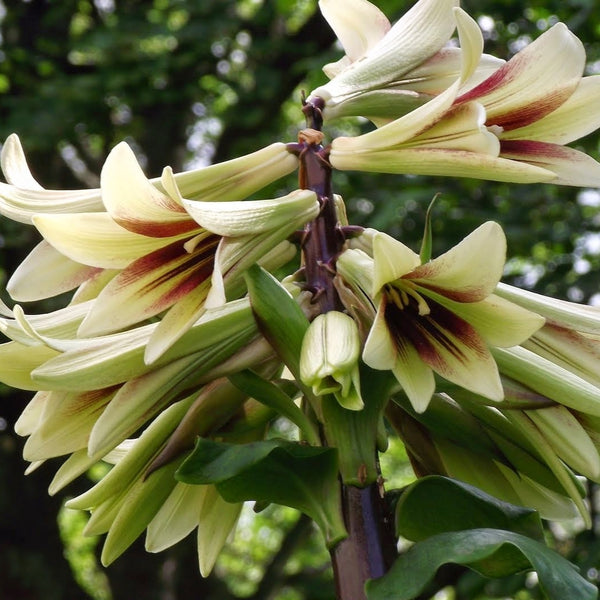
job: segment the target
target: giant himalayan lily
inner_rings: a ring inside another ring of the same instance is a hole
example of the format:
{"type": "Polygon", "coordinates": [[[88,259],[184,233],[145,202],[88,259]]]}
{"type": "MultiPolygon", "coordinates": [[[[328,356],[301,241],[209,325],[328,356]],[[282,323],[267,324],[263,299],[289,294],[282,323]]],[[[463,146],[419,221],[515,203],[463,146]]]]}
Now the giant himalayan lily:
{"type": "MultiPolygon", "coordinates": [[[[596,129],[600,124],[597,112],[591,109],[600,88],[600,77],[581,78],[585,62],[585,53],[581,42],[562,24],[557,24],[477,86],[464,88],[472,68],[465,63],[462,77],[434,99],[401,118],[363,135],[354,138],[340,137],[332,142],[330,161],[335,168],[396,173],[447,175],[522,183],[543,182],[584,186],[600,185],[600,164],[588,156],[563,145],[596,129]]],[[[476,34],[470,19],[457,10],[458,23],[464,22],[463,38],[475,39],[476,34]]],[[[470,48],[472,66],[476,56],[476,45],[462,43],[464,61],[470,48]]]]}
{"type": "Polygon", "coordinates": [[[558,23],[521,51],[488,78],[468,91],[461,90],[454,106],[475,101],[484,105],[486,117],[485,125],[500,139],[500,157],[546,169],[556,175],[551,183],[595,187],[600,186],[600,164],[587,155],[564,145],[589,134],[600,126],[600,116],[595,108],[600,94],[600,76],[582,77],[586,61],[585,49],[579,39],[563,23],[558,23]]]}
{"type": "MultiPolygon", "coordinates": [[[[94,338],[76,338],[76,331],[89,308],[85,303],[75,304],[45,315],[26,316],[18,305],[12,313],[4,307],[0,330],[13,341],[0,345],[0,381],[8,385],[37,392],[18,421],[18,433],[29,436],[24,451],[25,459],[38,461],[84,449],[97,460],[179,398],[192,394],[214,379],[248,368],[259,368],[272,354],[267,344],[259,337],[248,300],[241,299],[209,310],[151,366],[144,363],[144,350],[158,323],[152,323],[122,332],[94,338]]],[[[215,411],[215,418],[222,419],[221,412],[215,411]]]]}
{"type": "Polygon", "coordinates": [[[492,221],[481,226],[451,250],[437,258],[422,264],[420,257],[401,243],[382,233],[376,233],[372,240],[372,263],[370,276],[361,275],[370,261],[361,249],[348,249],[338,259],[338,272],[349,284],[368,291],[376,307],[376,314],[365,344],[362,357],[365,363],[375,369],[392,370],[417,412],[424,412],[435,389],[434,372],[454,383],[494,401],[501,401],[504,395],[496,364],[488,346],[507,347],[520,343],[541,327],[544,321],[542,317],[494,295],[494,290],[502,274],[505,259],[506,241],[500,226],[492,221]]]}
{"type": "Polygon", "coordinates": [[[150,362],[158,357],[202,315],[213,279],[220,293],[215,303],[225,301],[224,279],[239,289],[244,267],[259,261],[268,268],[280,266],[291,258],[296,249],[284,239],[318,213],[318,205],[314,192],[296,191],[278,200],[238,201],[289,170],[297,163],[280,143],[236,160],[204,169],[203,185],[196,181],[196,193],[205,200],[184,201],[170,168],[164,170],[160,189],[147,180],[130,148],[122,143],[115,147],[106,160],[101,177],[102,202],[107,212],[78,212],[70,214],[35,214],[31,220],[46,239],[28,257],[9,281],[8,290],[16,301],[33,300],[65,290],[64,277],[55,288],[55,272],[48,272],[48,265],[59,264],[59,271],[68,271],[71,285],[85,284],[79,294],[84,297],[98,295],[78,330],[81,337],[118,331],[166,311],[148,344],[146,358],[150,362]],[[225,255],[215,266],[215,255],[225,255]]]}
{"type": "MultiPolygon", "coordinates": [[[[457,79],[461,70],[461,52],[459,48],[445,46],[455,30],[456,22],[453,9],[458,6],[458,0],[420,0],[393,26],[378,8],[366,0],[320,0],[319,5],[322,13],[336,34],[346,54],[336,63],[326,65],[323,70],[332,81],[313,90],[307,100],[318,105],[324,103],[323,116],[327,119],[343,116],[361,115],[377,121],[397,118],[429,100],[443,91],[457,79]]],[[[468,83],[474,86],[502,64],[502,60],[483,54],[468,83]]]]}
{"type": "Polygon", "coordinates": [[[28,437],[23,456],[31,462],[29,473],[49,458],[70,455],[58,470],[48,489],[53,495],[101,460],[115,466],[90,490],[72,501],[73,507],[94,510],[86,529],[86,534],[108,533],[102,556],[104,565],[113,561],[147,528],[146,547],[151,553],[164,550],[198,527],[198,551],[201,573],[207,576],[237,519],[241,505],[225,503],[213,486],[187,485],[176,481],[172,475],[193,447],[196,437],[227,436],[234,442],[236,435],[262,437],[267,422],[272,416],[272,410],[253,401],[229,382],[226,375],[249,368],[269,377],[280,367],[267,343],[259,337],[248,299],[241,299],[207,311],[199,321],[150,367],[143,362],[144,349],[156,323],[93,339],[76,338],[76,332],[90,301],[74,304],[45,315],[26,316],[18,305],[12,312],[0,302],[0,330],[13,341],[0,345],[0,381],[25,389],[38,390],[14,426],[18,434],[28,437]],[[139,438],[128,438],[143,428],[139,438]]]}

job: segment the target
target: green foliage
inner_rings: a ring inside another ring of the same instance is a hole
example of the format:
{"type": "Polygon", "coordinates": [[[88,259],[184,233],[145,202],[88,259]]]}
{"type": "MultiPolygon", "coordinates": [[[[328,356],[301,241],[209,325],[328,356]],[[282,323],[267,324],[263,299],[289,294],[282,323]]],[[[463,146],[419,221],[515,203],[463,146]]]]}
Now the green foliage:
{"type": "Polygon", "coordinates": [[[502,577],[531,567],[536,570],[540,583],[549,600],[596,600],[598,589],[580,576],[573,565],[558,554],[536,541],[510,531],[483,528],[437,534],[415,545],[405,554],[400,557],[384,577],[367,582],[367,595],[370,600],[411,600],[422,592],[439,567],[449,562],[465,565],[489,577],[502,577]]]}
{"type": "Polygon", "coordinates": [[[295,508],[310,516],[319,526],[329,544],[334,544],[344,537],[345,533],[337,491],[337,452],[334,448],[317,447],[276,439],[244,444],[228,444],[200,438],[193,452],[183,463],[176,474],[177,480],[193,484],[215,484],[220,495],[228,502],[254,500],[263,503],[275,503],[295,508]]]}
{"type": "Polygon", "coordinates": [[[412,541],[420,541],[442,532],[455,531],[491,527],[515,532],[543,542],[543,532],[540,518],[534,510],[514,505],[497,499],[466,483],[440,476],[429,476],[416,481],[403,492],[396,508],[396,529],[398,534],[412,541]]]}

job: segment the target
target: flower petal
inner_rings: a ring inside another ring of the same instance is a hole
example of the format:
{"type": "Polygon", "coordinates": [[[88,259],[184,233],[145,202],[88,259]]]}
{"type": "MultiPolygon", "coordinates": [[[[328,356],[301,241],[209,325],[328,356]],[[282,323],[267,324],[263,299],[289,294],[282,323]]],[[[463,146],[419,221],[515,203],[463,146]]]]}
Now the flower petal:
{"type": "Polygon", "coordinates": [[[8,183],[0,183],[0,213],[16,221],[30,224],[32,215],[40,212],[49,213],[55,213],[79,211],[99,211],[103,209],[99,189],[83,190],[46,190],[36,181],[30,171],[19,139],[16,134],[11,134],[6,140],[2,147],[1,156],[1,166],[8,183]]]}
{"type": "Polygon", "coordinates": [[[197,228],[180,204],[156,188],[145,176],[132,150],[126,143],[122,142],[113,149],[106,160],[101,173],[101,182],[102,198],[104,205],[114,221],[129,231],[151,237],[167,237],[189,232],[197,228]]]}
{"type": "Polygon", "coordinates": [[[358,60],[371,48],[384,37],[391,27],[389,20],[377,7],[366,0],[319,0],[319,9],[336,35],[351,62],[358,60]]]}
{"type": "Polygon", "coordinates": [[[521,344],[544,325],[545,319],[541,316],[493,294],[482,301],[467,303],[453,301],[440,294],[431,294],[431,292],[423,292],[424,295],[430,296],[438,302],[471,324],[489,345],[499,347],[509,347],[521,344]]]}
{"type": "Polygon", "coordinates": [[[371,291],[373,296],[377,294],[385,284],[392,282],[412,271],[420,265],[420,260],[419,255],[414,252],[402,243],[396,240],[387,234],[379,232],[373,236],[372,242],[374,263],[373,274],[373,286],[371,291]]]}
{"type": "Polygon", "coordinates": [[[138,258],[170,243],[173,240],[155,239],[132,232],[120,226],[106,213],[81,213],[77,214],[53,215],[35,215],[32,222],[48,242],[61,253],[76,262],[98,268],[117,269],[125,267],[138,258]]]}
{"type": "Polygon", "coordinates": [[[458,244],[442,255],[416,268],[404,277],[424,288],[437,292],[449,298],[462,302],[475,302],[483,300],[492,293],[502,275],[506,258],[506,240],[503,230],[496,222],[488,221],[480,226],[458,244]]]}
{"type": "Polygon", "coordinates": [[[192,253],[188,253],[181,242],[175,242],[157,250],[135,261],[114,278],[100,293],[92,309],[82,324],[79,333],[84,336],[95,335],[118,330],[158,314],[168,308],[209,279],[212,271],[214,253],[218,238],[208,235],[192,253]]]}
{"type": "Polygon", "coordinates": [[[484,341],[469,323],[437,303],[432,301],[428,303],[430,311],[429,315],[420,315],[409,305],[402,310],[392,302],[387,302],[385,309],[385,319],[397,349],[411,346],[415,348],[421,360],[437,373],[452,382],[492,400],[502,400],[503,391],[496,365],[484,341]]]}
{"type": "Polygon", "coordinates": [[[584,136],[594,131],[600,127],[600,112],[590,109],[600,96],[600,74],[583,78],[573,94],[555,110],[535,122],[517,129],[503,132],[500,137],[503,140],[517,139],[550,142],[556,144],[567,144],[584,136]]]}
{"type": "Polygon", "coordinates": [[[580,41],[568,29],[563,23],[558,23],[521,51],[486,80],[458,98],[457,102],[476,100],[485,104],[489,124],[499,125],[506,130],[518,128],[536,121],[557,108],[568,99],[579,83],[585,64],[585,51],[580,41]]]}
{"type": "Polygon", "coordinates": [[[178,482],[173,490],[158,511],[148,526],[146,538],[145,547],[148,552],[159,552],[173,545],[188,535],[198,524],[199,518],[198,507],[202,505],[208,486],[186,484],[178,482]]]}
{"type": "Polygon", "coordinates": [[[584,153],[574,149],[556,144],[538,141],[520,140],[501,140],[501,156],[516,161],[522,161],[555,173],[556,179],[551,183],[584,187],[600,187],[600,163],[584,153]]]}
{"type": "Polygon", "coordinates": [[[554,182],[556,174],[550,170],[531,164],[471,152],[440,149],[404,149],[372,152],[360,154],[354,151],[348,151],[344,150],[331,152],[330,161],[335,169],[383,173],[421,175],[438,175],[456,177],[465,177],[495,181],[522,183],[554,182]]]}
{"type": "Polygon", "coordinates": [[[251,234],[255,235],[284,226],[292,220],[296,220],[303,215],[306,222],[316,217],[319,211],[319,207],[315,193],[309,190],[296,190],[285,196],[278,199],[219,202],[208,202],[193,200],[184,200],[183,204],[190,216],[201,226],[215,234],[234,237],[251,234]]]}
{"type": "Polygon", "coordinates": [[[43,413],[38,426],[28,439],[24,447],[23,454],[25,459],[31,461],[45,459],[67,454],[86,447],[90,433],[96,421],[115,392],[113,388],[78,393],[68,392],[50,392],[47,397],[43,413]]]}
{"type": "Polygon", "coordinates": [[[41,241],[17,268],[7,283],[7,290],[13,299],[20,302],[36,301],[52,297],[71,290],[98,274],[101,270],[97,268],[83,265],[68,258],[54,248],[47,241],[41,241]]]}

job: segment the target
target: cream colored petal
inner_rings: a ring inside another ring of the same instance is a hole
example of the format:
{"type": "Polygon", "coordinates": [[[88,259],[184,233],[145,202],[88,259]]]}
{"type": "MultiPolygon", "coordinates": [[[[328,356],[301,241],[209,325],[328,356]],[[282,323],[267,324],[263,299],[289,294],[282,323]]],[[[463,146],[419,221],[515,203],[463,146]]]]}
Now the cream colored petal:
{"type": "Polygon", "coordinates": [[[471,324],[489,345],[500,347],[511,347],[522,343],[543,326],[545,319],[539,315],[497,296],[492,295],[482,301],[469,303],[455,302],[442,295],[423,292],[471,324]]]}
{"type": "Polygon", "coordinates": [[[600,127],[600,111],[593,110],[600,96],[600,74],[582,78],[572,95],[561,105],[557,109],[540,119],[526,126],[504,132],[500,135],[500,139],[515,139],[541,141],[564,145],[576,140],[594,131],[600,127]]]}
{"type": "Polygon", "coordinates": [[[351,62],[358,60],[371,48],[384,37],[391,27],[389,20],[377,7],[366,0],[319,0],[319,9],[335,33],[351,62]]]}
{"type": "Polygon", "coordinates": [[[209,486],[203,502],[199,510],[199,521],[197,543],[198,555],[200,572],[203,577],[207,577],[210,573],[223,546],[237,524],[243,503],[229,503],[224,501],[213,486],[209,486]]]}
{"type": "MultiPolygon", "coordinates": [[[[502,400],[504,395],[496,364],[483,340],[474,328],[461,318],[440,306],[430,302],[430,315],[419,317],[409,314],[401,317],[407,319],[406,323],[398,327],[400,334],[394,336],[397,345],[397,339],[408,338],[415,347],[422,361],[434,371],[449,381],[494,401],[502,400]]],[[[394,325],[388,321],[388,326],[394,325]]]]}
{"type": "Polygon", "coordinates": [[[23,454],[26,460],[41,460],[63,455],[85,448],[88,442],[89,436],[94,424],[114,394],[114,390],[108,389],[81,393],[57,392],[51,392],[46,401],[39,425],[28,439],[24,447],[23,454]]]}
{"type": "Polygon", "coordinates": [[[30,170],[18,135],[13,133],[7,138],[2,146],[0,157],[0,162],[3,173],[8,183],[17,187],[32,190],[42,190],[44,189],[33,176],[30,170]]]}
{"type": "Polygon", "coordinates": [[[1,165],[8,184],[0,183],[0,214],[22,223],[30,223],[34,213],[48,213],[82,211],[96,211],[103,210],[99,189],[85,190],[46,190],[37,182],[29,170],[21,144],[16,134],[11,134],[3,144],[1,155],[1,165]]]}
{"type": "Polygon", "coordinates": [[[111,397],[110,402],[96,420],[90,431],[88,446],[88,455],[100,458],[112,450],[119,444],[136,433],[141,427],[174,401],[174,396],[177,392],[176,385],[189,376],[194,361],[183,358],[144,374],[130,379],[111,397]]]}
{"type": "Polygon", "coordinates": [[[558,326],[550,323],[536,332],[532,337],[522,344],[524,348],[533,352],[539,356],[543,357],[595,385],[600,389],[600,372],[598,368],[600,361],[600,342],[572,329],[558,326]]]}
{"type": "Polygon", "coordinates": [[[373,238],[373,257],[374,261],[372,295],[375,296],[385,284],[395,281],[413,270],[420,265],[420,256],[406,246],[385,233],[378,233],[373,238]]]}
{"type": "Polygon", "coordinates": [[[156,188],[145,176],[132,150],[126,143],[122,142],[113,148],[106,160],[101,173],[101,187],[103,203],[112,218],[123,227],[133,232],[154,237],[167,237],[192,231],[197,228],[180,204],[156,188]]]}
{"type": "Polygon", "coordinates": [[[269,184],[297,169],[298,159],[295,155],[289,152],[285,143],[278,142],[247,155],[221,163],[186,172],[175,174],[174,178],[182,196],[188,199],[196,199],[206,201],[227,201],[244,199],[269,184]]]}
{"type": "Polygon", "coordinates": [[[501,156],[517,161],[522,161],[555,173],[556,177],[551,183],[583,187],[600,187],[600,163],[585,153],[574,149],[556,144],[525,140],[507,140],[501,142],[501,156]]]}
{"type": "Polygon", "coordinates": [[[392,371],[398,381],[407,395],[414,409],[417,413],[421,413],[425,411],[429,404],[431,397],[435,390],[435,383],[433,372],[430,367],[423,362],[416,349],[409,343],[400,344],[396,342],[397,357],[397,361],[392,371]]]}
{"type": "Polygon", "coordinates": [[[15,433],[24,437],[32,434],[37,427],[43,414],[46,401],[51,392],[39,391],[33,397],[26,405],[14,426],[15,433]]]}
{"type": "Polygon", "coordinates": [[[36,368],[58,355],[58,352],[41,345],[35,346],[27,346],[14,342],[0,344],[0,381],[8,386],[24,390],[38,391],[43,388],[31,378],[31,372],[36,368]]]}
{"type": "Polygon", "coordinates": [[[487,80],[458,98],[458,102],[477,100],[485,105],[489,124],[495,124],[507,129],[514,129],[535,121],[554,110],[567,100],[579,83],[585,64],[585,51],[582,44],[568,29],[563,23],[558,23],[517,54],[487,80]]]}
{"type": "Polygon", "coordinates": [[[7,284],[7,290],[13,299],[20,302],[36,301],[55,296],[71,290],[80,285],[100,272],[98,268],[81,264],[72,260],[52,247],[48,242],[42,241],[34,248],[14,272],[7,284]]]}
{"type": "Polygon", "coordinates": [[[309,190],[297,190],[285,196],[277,199],[247,201],[209,202],[183,200],[184,206],[192,218],[201,226],[215,234],[233,237],[251,234],[255,235],[285,226],[291,221],[297,221],[301,215],[306,222],[316,217],[319,211],[319,206],[315,193],[309,190]]]}
{"type": "Polygon", "coordinates": [[[493,292],[502,275],[506,258],[506,239],[503,231],[499,224],[489,220],[479,227],[446,253],[414,269],[406,278],[421,286],[453,299],[464,302],[474,302],[483,300],[493,292]]]}
{"type": "Polygon", "coordinates": [[[336,154],[345,153],[365,152],[377,150],[383,150],[398,146],[425,132],[439,121],[452,105],[459,87],[458,81],[441,94],[437,96],[427,103],[417,108],[408,114],[384,126],[360,136],[350,137],[339,136],[332,141],[330,158],[333,158],[336,154]]]}
{"type": "Polygon", "coordinates": [[[202,315],[206,309],[204,304],[211,284],[207,279],[179,300],[164,314],[150,338],[146,347],[144,358],[146,364],[152,364],[162,355],[179,339],[183,336],[202,315]]]}
{"type": "Polygon", "coordinates": [[[363,361],[369,366],[378,370],[388,370],[394,368],[396,361],[396,346],[387,326],[384,315],[386,299],[382,297],[380,302],[378,311],[364,346],[362,357],[363,361]]]}
{"type": "Polygon", "coordinates": [[[159,552],[173,545],[188,535],[198,524],[199,520],[198,507],[202,505],[208,486],[190,485],[178,482],[169,496],[148,525],[146,537],[145,547],[148,552],[159,552]]]}
{"type": "Polygon", "coordinates": [[[334,168],[341,170],[351,170],[382,173],[421,175],[435,175],[481,179],[518,183],[554,182],[557,178],[556,174],[549,169],[516,160],[511,160],[471,152],[440,149],[415,148],[362,153],[339,146],[330,154],[330,161],[334,168]]]}
{"type": "Polygon", "coordinates": [[[66,215],[37,215],[33,217],[33,223],[48,242],[57,250],[75,262],[98,268],[117,269],[125,267],[135,260],[173,241],[172,239],[156,239],[133,233],[115,223],[107,213],[81,213],[66,215]]]}
{"type": "Polygon", "coordinates": [[[90,312],[80,327],[79,334],[83,336],[97,335],[116,331],[163,312],[194,291],[200,289],[205,298],[212,271],[213,258],[217,240],[204,239],[204,244],[191,253],[186,252],[181,242],[177,242],[144,256],[130,265],[112,280],[100,293],[90,312]]]}

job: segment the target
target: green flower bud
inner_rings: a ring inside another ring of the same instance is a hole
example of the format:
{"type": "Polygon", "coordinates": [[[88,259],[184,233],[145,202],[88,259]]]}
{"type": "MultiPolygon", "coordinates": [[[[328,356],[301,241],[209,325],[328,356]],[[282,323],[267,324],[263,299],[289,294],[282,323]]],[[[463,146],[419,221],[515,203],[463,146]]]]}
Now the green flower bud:
{"type": "Polygon", "coordinates": [[[300,375],[303,382],[312,388],[316,395],[333,393],[340,405],[350,410],[361,410],[364,405],[361,397],[358,361],[360,353],[360,339],[357,325],[351,317],[341,312],[333,311],[317,316],[311,324],[303,339],[300,361],[300,375]]]}

